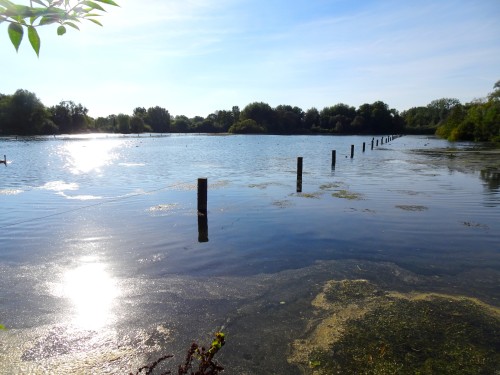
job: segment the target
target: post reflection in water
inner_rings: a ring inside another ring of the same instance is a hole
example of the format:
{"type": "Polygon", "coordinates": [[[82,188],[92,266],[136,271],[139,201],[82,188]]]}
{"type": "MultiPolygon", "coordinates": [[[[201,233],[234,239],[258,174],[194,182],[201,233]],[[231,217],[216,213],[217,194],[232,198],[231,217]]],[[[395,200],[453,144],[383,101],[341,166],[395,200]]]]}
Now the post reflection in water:
{"type": "Polygon", "coordinates": [[[203,242],[207,242],[209,241],[208,236],[208,220],[207,213],[199,212],[198,213],[198,242],[203,243],[203,242]]]}
{"type": "Polygon", "coordinates": [[[77,328],[89,330],[95,330],[103,327],[113,322],[115,318],[113,310],[114,301],[119,294],[119,290],[116,281],[108,271],[106,265],[98,261],[96,258],[91,257],[89,258],[82,258],[80,266],[68,270],[63,274],[60,286],[60,292],[61,296],[69,299],[73,306],[72,315],[72,322],[77,328]]]}

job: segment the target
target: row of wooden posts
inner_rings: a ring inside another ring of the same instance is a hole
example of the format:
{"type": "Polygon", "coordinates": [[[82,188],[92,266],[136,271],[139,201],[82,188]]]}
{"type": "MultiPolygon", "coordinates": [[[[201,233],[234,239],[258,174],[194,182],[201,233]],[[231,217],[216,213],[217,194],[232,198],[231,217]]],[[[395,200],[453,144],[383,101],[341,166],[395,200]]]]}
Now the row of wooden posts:
{"type": "MultiPolygon", "coordinates": [[[[207,215],[207,189],[208,187],[207,178],[198,178],[198,213],[202,215],[207,215]]],[[[297,187],[302,184],[303,161],[303,157],[297,157],[297,187]]],[[[380,140],[380,144],[382,145],[391,141],[399,137],[392,135],[387,137],[382,137],[380,140]]],[[[379,140],[372,138],[371,143],[371,149],[373,150],[375,146],[379,146],[379,140]]],[[[336,150],[332,150],[332,167],[335,167],[336,161],[336,150]]],[[[351,145],[351,152],[350,157],[354,159],[354,145],[351,145]]],[[[362,151],[365,152],[367,143],[363,142],[362,147],[362,151]]]]}

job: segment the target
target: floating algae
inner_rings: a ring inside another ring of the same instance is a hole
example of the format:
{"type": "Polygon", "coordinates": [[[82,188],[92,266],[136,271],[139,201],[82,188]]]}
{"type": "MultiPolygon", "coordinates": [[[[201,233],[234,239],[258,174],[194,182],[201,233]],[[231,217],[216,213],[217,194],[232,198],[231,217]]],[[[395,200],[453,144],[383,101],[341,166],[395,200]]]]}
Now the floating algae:
{"type": "Polygon", "coordinates": [[[355,200],[360,200],[364,197],[361,194],[348,191],[349,190],[340,190],[331,194],[333,195],[331,196],[344,199],[355,200]]]}
{"type": "Polygon", "coordinates": [[[289,361],[298,365],[308,374],[326,375],[333,374],[500,374],[500,311],[475,299],[433,294],[406,294],[382,292],[365,280],[329,281],[313,302],[314,306],[329,314],[316,327],[312,334],[304,340],[296,340],[293,345],[294,352],[289,361]]]}
{"type": "Polygon", "coordinates": [[[428,207],[420,205],[397,205],[394,207],[407,211],[424,211],[428,209],[428,207]]]}
{"type": "Polygon", "coordinates": [[[342,183],[330,183],[326,184],[321,184],[319,188],[322,190],[333,190],[338,188],[344,184],[342,183]]]}

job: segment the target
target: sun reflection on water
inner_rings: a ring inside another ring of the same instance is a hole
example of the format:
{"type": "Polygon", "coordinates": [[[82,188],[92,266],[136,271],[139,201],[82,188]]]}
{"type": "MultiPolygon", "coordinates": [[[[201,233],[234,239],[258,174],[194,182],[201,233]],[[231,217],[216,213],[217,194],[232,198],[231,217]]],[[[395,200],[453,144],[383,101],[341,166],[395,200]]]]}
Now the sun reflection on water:
{"type": "Polygon", "coordinates": [[[112,160],[117,157],[116,153],[112,152],[119,144],[116,140],[111,140],[96,139],[82,142],[69,142],[65,144],[63,151],[66,161],[66,167],[74,174],[87,173],[93,171],[100,172],[102,167],[110,164],[112,160]]]}
{"type": "Polygon", "coordinates": [[[77,267],[66,271],[63,275],[60,286],[60,295],[70,300],[74,309],[74,314],[72,321],[75,326],[81,329],[96,330],[105,326],[113,322],[115,318],[113,308],[115,300],[119,293],[117,283],[108,270],[106,265],[92,258],[90,259],[82,259],[82,263],[77,267]]]}

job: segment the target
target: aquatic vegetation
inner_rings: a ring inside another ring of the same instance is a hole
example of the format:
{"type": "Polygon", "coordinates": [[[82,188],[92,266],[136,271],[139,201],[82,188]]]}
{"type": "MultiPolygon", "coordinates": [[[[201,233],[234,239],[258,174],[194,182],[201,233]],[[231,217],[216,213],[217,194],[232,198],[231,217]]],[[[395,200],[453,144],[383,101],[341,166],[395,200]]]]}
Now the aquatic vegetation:
{"type": "Polygon", "coordinates": [[[322,190],[331,190],[336,189],[343,185],[342,183],[331,183],[327,184],[323,184],[318,187],[322,190]]]}
{"type": "MultiPolygon", "coordinates": [[[[178,367],[177,375],[217,375],[225,369],[213,359],[214,357],[225,343],[225,334],[221,332],[217,332],[208,350],[203,347],[200,347],[197,343],[193,342],[186,355],[185,362],[178,367]],[[195,368],[197,362],[197,371],[195,368]]],[[[156,367],[161,363],[173,357],[173,355],[166,355],[159,358],[153,362],[140,368],[135,374],[136,375],[144,374],[147,375],[152,374],[156,367]]],[[[172,371],[165,371],[161,374],[172,374],[172,371]]],[[[134,375],[132,372],[130,375],[134,375]]]]}
{"type": "Polygon", "coordinates": [[[297,193],[296,195],[303,198],[315,199],[319,199],[322,193],[318,192],[314,192],[316,193],[297,193]]]}
{"type": "Polygon", "coordinates": [[[462,225],[469,227],[480,228],[485,229],[489,229],[489,226],[484,224],[477,223],[473,222],[465,221],[461,223],[464,224],[462,225]]]}
{"type": "Polygon", "coordinates": [[[288,200],[277,200],[272,202],[273,205],[279,208],[286,208],[292,206],[292,202],[288,200]]]}
{"type": "Polygon", "coordinates": [[[338,198],[346,199],[351,200],[362,200],[363,198],[362,194],[357,193],[348,191],[349,190],[340,190],[331,194],[333,195],[331,196],[338,198]]]}
{"type": "Polygon", "coordinates": [[[428,207],[420,205],[397,205],[394,207],[407,211],[424,211],[428,209],[428,207]]]}
{"type": "Polygon", "coordinates": [[[376,286],[364,280],[329,281],[313,304],[329,311],[330,315],[319,324],[312,336],[305,340],[297,340],[294,345],[295,352],[290,361],[299,364],[309,373],[321,375],[336,374],[495,374],[500,364],[500,310],[470,298],[431,294],[399,294],[379,291],[376,286]]]}

